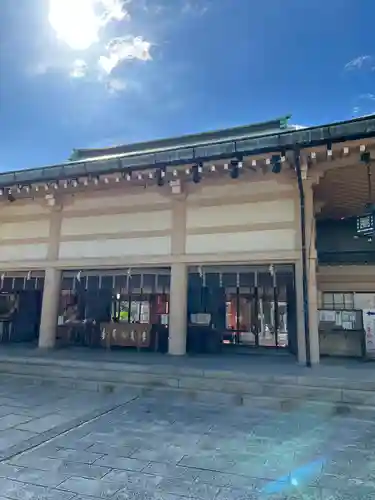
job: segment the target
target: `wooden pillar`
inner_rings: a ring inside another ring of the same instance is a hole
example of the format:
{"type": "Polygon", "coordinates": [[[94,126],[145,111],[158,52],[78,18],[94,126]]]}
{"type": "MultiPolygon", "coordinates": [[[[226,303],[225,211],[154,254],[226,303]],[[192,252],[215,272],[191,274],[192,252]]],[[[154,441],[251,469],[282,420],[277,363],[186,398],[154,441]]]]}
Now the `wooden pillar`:
{"type": "Polygon", "coordinates": [[[186,354],[187,324],[187,265],[182,263],[172,264],[171,269],[170,302],[169,339],[169,354],[174,355],[182,355],[186,354]]]}
{"type": "Polygon", "coordinates": [[[47,268],[45,274],[45,280],[44,285],[42,306],[41,319],[39,338],[39,348],[54,348],[56,339],[57,319],[60,295],[61,279],[61,271],[54,268],[47,268]]]}
{"type": "Polygon", "coordinates": [[[313,192],[313,185],[310,180],[304,181],[305,203],[305,219],[306,241],[306,265],[308,285],[309,328],[310,332],[310,354],[311,364],[319,364],[320,358],[318,324],[318,294],[316,272],[317,274],[316,228],[316,223],[314,207],[313,192]]]}

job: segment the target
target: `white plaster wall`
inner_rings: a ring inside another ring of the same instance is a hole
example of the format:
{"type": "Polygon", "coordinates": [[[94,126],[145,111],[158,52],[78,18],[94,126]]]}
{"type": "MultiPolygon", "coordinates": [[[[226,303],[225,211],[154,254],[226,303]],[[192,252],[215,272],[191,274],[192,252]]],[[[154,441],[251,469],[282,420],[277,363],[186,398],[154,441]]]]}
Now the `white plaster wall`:
{"type": "Polygon", "coordinates": [[[267,180],[261,181],[258,179],[255,181],[250,180],[246,181],[241,179],[235,180],[228,179],[228,182],[218,185],[212,185],[201,183],[198,192],[189,194],[189,200],[195,201],[204,198],[212,198],[221,197],[219,198],[245,196],[251,201],[251,197],[258,196],[263,193],[267,198],[267,194],[272,195],[271,199],[277,197],[278,192],[279,193],[291,192],[291,198],[295,192],[295,187],[293,184],[283,183],[279,183],[274,180],[267,180]]]}
{"type": "Polygon", "coordinates": [[[321,292],[330,292],[367,293],[375,293],[375,266],[371,265],[357,266],[353,265],[345,266],[330,266],[320,265],[317,275],[317,281],[318,287],[321,292]]]}
{"type": "Polygon", "coordinates": [[[29,260],[42,260],[46,259],[48,246],[47,244],[19,244],[15,245],[4,245],[0,246],[0,262],[22,261],[29,260]]]}
{"type": "MultiPolygon", "coordinates": [[[[203,206],[199,207],[189,206],[187,210],[187,223],[186,254],[192,254],[235,252],[254,252],[284,250],[295,250],[297,241],[296,232],[297,226],[295,204],[295,200],[292,192],[290,198],[275,199],[277,195],[273,194],[268,201],[247,202],[240,204],[223,204],[219,206],[203,206]],[[289,224],[290,228],[276,228],[278,224],[289,224]],[[232,225],[233,232],[229,231],[232,225]],[[225,231],[220,230],[225,227],[225,231]],[[203,234],[193,234],[198,232],[203,234]]],[[[263,188],[273,187],[266,183],[257,183],[257,186],[264,184],[263,188]]]]}
{"type": "Polygon", "coordinates": [[[237,204],[207,207],[189,207],[187,211],[187,228],[208,228],[224,226],[232,226],[273,223],[282,222],[293,222],[295,219],[295,205],[293,199],[282,199],[253,203],[237,204]]]}
{"type": "Polygon", "coordinates": [[[170,230],[172,221],[171,211],[163,210],[157,210],[153,212],[144,212],[128,213],[112,215],[101,215],[89,217],[80,217],[64,218],[62,222],[61,235],[66,236],[125,233],[137,231],[164,230],[170,230]]]}
{"type": "Polygon", "coordinates": [[[10,218],[20,216],[31,216],[36,215],[49,214],[48,209],[41,204],[35,201],[35,202],[31,201],[26,203],[17,201],[17,203],[7,204],[3,204],[1,207],[0,218],[10,218]]]}
{"type": "Polygon", "coordinates": [[[64,212],[70,212],[78,210],[93,210],[113,208],[119,208],[123,207],[128,208],[153,204],[165,204],[168,200],[156,191],[155,193],[145,190],[143,190],[142,194],[131,194],[128,192],[122,190],[120,191],[114,191],[108,194],[103,194],[103,193],[89,197],[79,195],[75,196],[71,203],[67,204],[64,208],[64,212]]]}
{"type": "Polygon", "coordinates": [[[226,233],[187,235],[186,244],[186,254],[192,254],[218,253],[233,252],[254,252],[282,250],[295,250],[296,231],[292,229],[284,230],[272,229],[274,230],[268,230],[252,231],[236,233],[226,233]]]}
{"type": "Polygon", "coordinates": [[[25,222],[6,222],[0,223],[0,241],[12,239],[18,239],[41,238],[39,237],[48,238],[49,236],[49,220],[45,219],[33,221],[25,222]]]}
{"type": "Polygon", "coordinates": [[[164,237],[133,238],[81,241],[60,242],[59,255],[59,259],[101,258],[116,258],[130,256],[149,256],[154,255],[156,256],[167,255],[171,253],[171,237],[164,237]]]}

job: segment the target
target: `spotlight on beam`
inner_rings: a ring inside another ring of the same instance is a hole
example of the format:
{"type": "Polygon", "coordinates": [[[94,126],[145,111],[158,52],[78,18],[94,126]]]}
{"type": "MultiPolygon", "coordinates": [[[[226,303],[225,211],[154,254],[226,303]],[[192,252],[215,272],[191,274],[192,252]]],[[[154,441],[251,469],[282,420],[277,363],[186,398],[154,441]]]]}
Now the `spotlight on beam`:
{"type": "Polygon", "coordinates": [[[360,157],[360,161],[365,164],[367,165],[371,163],[371,153],[368,151],[363,151],[365,152],[361,152],[360,157]]]}
{"type": "Polygon", "coordinates": [[[166,170],[165,172],[165,167],[164,167],[157,169],[156,175],[157,185],[160,187],[164,186],[165,180],[166,170]]]}
{"type": "Polygon", "coordinates": [[[7,196],[7,200],[11,203],[15,202],[16,200],[11,191],[12,190],[8,190],[7,196]]]}
{"type": "Polygon", "coordinates": [[[331,144],[330,140],[328,143],[327,141],[327,157],[332,158],[333,158],[332,142],[331,144]]]}
{"type": "Polygon", "coordinates": [[[237,179],[239,176],[239,161],[237,160],[231,160],[230,165],[230,177],[233,179],[237,179]]]}
{"type": "Polygon", "coordinates": [[[272,170],[271,168],[272,173],[278,174],[280,173],[282,168],[281,157],[278,155],[273,155],[271,159],[272,170]]]}
{"type": "Polygon", "coordinates": [[[230,172],[230,176],[232,179],[236,179],[239,177],[240,171],[240,170],[243,166],[243,161],[242,163],[243,158],[242,155],[237,155],[236,158],[232,159],[229,166],[230,172]]]}
{"type": "Polygon", "coordinates": [[[201,175],[200,175],[202,171],[202,164],[196,164],[194,165],[193,165],[191,170],[192,172],[192,179],[195,184],[197,184],[199,183],[201,179],[201,175]]]}

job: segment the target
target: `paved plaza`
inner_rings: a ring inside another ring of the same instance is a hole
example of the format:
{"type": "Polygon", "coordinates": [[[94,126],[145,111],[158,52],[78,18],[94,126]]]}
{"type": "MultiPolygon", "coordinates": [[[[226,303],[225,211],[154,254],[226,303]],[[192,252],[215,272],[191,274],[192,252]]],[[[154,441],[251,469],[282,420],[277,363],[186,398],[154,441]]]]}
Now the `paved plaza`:
{"type": "Polygon", "coordinates": [[[298,500],[366,500],[375,497],[375,428],[370,422],[352,419],[348,416],[325,416],[305,411],[303,407],[280,411],[259,409],[248,406],[231,406],[197,403],[177,393],[166,394],[162,392],[157,396],[141,396],[125,393],[115,396],[11,381],[0,390],[0,500],[93,500],[100,497],[116,500],[181,500],[185,499],[208,500],[298,500]]]}

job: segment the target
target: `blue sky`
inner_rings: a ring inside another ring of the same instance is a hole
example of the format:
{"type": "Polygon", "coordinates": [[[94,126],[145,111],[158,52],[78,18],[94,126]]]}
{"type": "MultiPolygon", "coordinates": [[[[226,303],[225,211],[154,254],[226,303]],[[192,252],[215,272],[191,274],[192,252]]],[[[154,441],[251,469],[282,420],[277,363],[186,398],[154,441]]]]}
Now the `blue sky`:
{"type": "Polygon", "coordinates": [[[121,0],[0,0],[0,82],[1,170],[26,168],[61,162],[67,159],[74,147],[99,147],[227,127],[261,121],[292,113],[292,123],[310,125],[350,118],[375,111],[375,40],[373,35],[374,1],[368,0],[133,0],[124,4],[121,0]],[[89,4],[96,3],[94,12],[89,4]]]}

